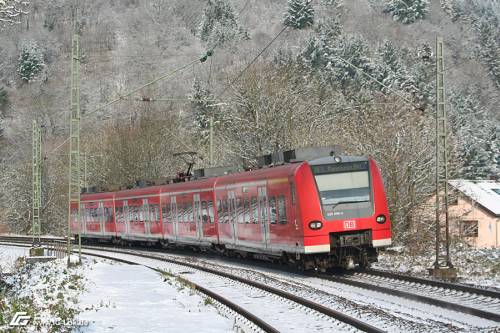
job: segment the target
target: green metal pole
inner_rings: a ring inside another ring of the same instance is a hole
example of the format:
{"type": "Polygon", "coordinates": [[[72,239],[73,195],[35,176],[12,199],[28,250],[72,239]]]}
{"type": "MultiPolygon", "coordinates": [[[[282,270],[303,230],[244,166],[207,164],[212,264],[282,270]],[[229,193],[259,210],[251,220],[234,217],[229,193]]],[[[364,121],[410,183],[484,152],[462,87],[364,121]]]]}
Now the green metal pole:
{"type": "Polygon", "coordinates": [[[80,176],[80,53],[79,36],[75,33],[72,39],[71,83],[71,105],[70,128],[69,153],[69,178],[68,201],[68,214],[67,237],[67,263],[69,267],[71,263],[70,258],[72,250],[71,247],[71,226],[74,219],[78,225],[78,234],[80,235],[81,224],[80,213],[80,185],[81,181],[80,176]]]}
{"type": "Polygon", "coordinates": [[[40,222],[41,196],[41,131],[36,121],[33,119],[33,137],[32,144],[33,142],[32,171],[32,184],[33,188],[32,195],[32,238],[33,246],[40,246],[40,235],[41,231],[40,222]]]}
{"type": "Polygon", "coordinates": [[[453,268],[451,261],[449,247],[450,243],[449,230],[448,197],[448,168],[447,139],[447,114],[445,106],[445,88],[444,79],[445,75],[444,68],[444,45],[442,37],[437,37],[436,40],[436,249],[435,247],[436,255],[434,265],[435,270],[443,267],[453,268]],[[445,221],[444,228],[444,235],[440,235],[443,227],[441,224],[441,212],[444,212],[445,221]],[[440,202],[440,196],[442,196],[442,200],[440,202]]]}
{"type": "Polygon", "coordinates": [[[209,119],[209,161],[211,168],[213,165],[213,155],[214,151],[213,132],[214,131],[213,126],[213,115],[211,115],[209,119]]]}

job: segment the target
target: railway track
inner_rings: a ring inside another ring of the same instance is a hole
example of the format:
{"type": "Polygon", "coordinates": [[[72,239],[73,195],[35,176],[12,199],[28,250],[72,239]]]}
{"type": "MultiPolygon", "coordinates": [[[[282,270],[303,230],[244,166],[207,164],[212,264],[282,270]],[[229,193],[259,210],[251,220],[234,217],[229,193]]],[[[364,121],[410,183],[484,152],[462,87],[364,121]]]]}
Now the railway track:
{"type": "MultiPolygon", "coordinates": [[[[319,275],[315,274],[309,275],[325,280],[395,296],[467,314],[500,323],[500,293],[490,290],[482,289],[464,285],[420,278],[380,271],[371,270],[364,272],[341,276],[334,276],[323,274],[319,275]]],[[[147,254],[143,256],[156,260],[160,258],[156,255],[147,254]]],[[[200,265],[181,263],[195,269],[200,269],[200,265]]],[[[207,272],[221,274],[213,269],[202,267],[207,272]]],[[[105,250],[117,253],[125,253],[121,250],[105,250]]],[[[315,310],[326,314],[324,307],[315,310]]],[[[227,277],[236,280],[241,279],[239,276],[227,277]]],[[[342,321],[349,323],[349,318],[341,318],[342,321]]],[[[270,289],[270,293],[283,292],[270,289]]],[[[161,260],[172,261],[172,259],[162,258],[161,260]]],[[[295,301],[300,304],[304,300],[295,301]]],[[[5,240],[1,236],[0,241],[5,240]]],[[[350,324],[359,328],[363,326],[357,326],[350,324]]]]}
{"type": "Polygon", "coordinates": [[[451,284],[443,282],[439,283],[439,286],[432,283],[427,284],[425,279],[399,279],[397,275],[391,276],[390,275],[384,276],[367,273],[354,273],[356,274],[341,277],[322,274],[318,276],[322,279],[327,280],[369,290],[375,291],[432,305],[493,321],[500,322],[500,294],[491,291],[484,295],[485,290],[451,284]]]}
{"type": "MultiPolygon", "coordinates": [[[[237,288],[246,287],[251,287],[257,291],[285,301],[285,306],[291,311],[290,304],[294,307],[300,306],[300,311],[316,316],[319,322],[325,316],[337,326],[336,331],[358,331],[379,333],[384,331],[367,323],[325,306],[276,288],[232,274],[194,264],[190,264],[185,262],[166,258],[160,256],[147,254],[133,253],[126,251],[107,249],[102,249],[96,250],[86,246],[82,254],[118,261],[129,264],[139,264],[159,272],[163,272],[163,270],[152,266],[153,262],[162,262],[179,266],[211,275],[226,279],[238,284],[237,288]],[[146,264],[140,260],[138,261],[125,258],[122,257],[127,256],[143,259],[152,260],[151,265],[146,264]]],[[[190,278],[186,278],[186,272],[181,272],[173,275],[180,276],[194,286],[195,289],[219,302],[245,318],[266,332],[280,332],[277,328],[263,320],[258,316],[246,310],[240,305],[233,303],[226,298],[198,283],[194,282],[190,278]]],[[[30,239],[20,238],[14,239],[13,237],[7,238],[0,237],[0,244],[19,244],[24,246],[32,240],[30,239]]],[[[287,316],[284,316],[284,320],[288,321],[287,316]]]]}

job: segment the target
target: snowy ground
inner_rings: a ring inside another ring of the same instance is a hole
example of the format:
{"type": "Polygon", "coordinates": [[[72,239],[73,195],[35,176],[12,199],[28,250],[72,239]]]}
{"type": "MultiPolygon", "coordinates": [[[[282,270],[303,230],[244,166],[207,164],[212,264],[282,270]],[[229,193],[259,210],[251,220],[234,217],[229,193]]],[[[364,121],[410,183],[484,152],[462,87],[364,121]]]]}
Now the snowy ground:
{"type": "Polygon", "coordinates": [[[0,290],[2,294],[0,301],[0,332],[8,331],[41,333],[48,332],[54,333],[65,332],[74,324],[70,323],[77,312],[78,297],[84,286],[84,281],[81,274],[84,267],[67,269],[66,260],[62,259],[30,265],[21,264],[14,268],[12,263],[16,258],[27,254],[28,249],[6,246],[0,246],[0,251],[2,260],[0,263],[11,267],[11,275],[5,276],[0,283],[0,290]],[[26,316],[26,325],[17,331],[9,324],[18,315],[26,316]]]}
{"type": "MultiPolygon", "coordinates": [[[[495,288],[500,290],[500,248],[494,249],[476,249],[465,246],[453,246],[450,251],[452,262],[458,270],[459,282],[484,287],[495,288]]],[[[379,262],[374,264],[373,268],[428,277],[428,268],[432,267],[434,259],[432,250],[428,255],[412,256],[407,254],[405,249],[401,247],[397,247],[383,252],[379,256],[379,262]]]]}
{"type": "Polygon", "coordinates": [[[0,246],[0,273],[10,273],[13,271],[15,262],[17,258],[28,255],[29,249],[25,248],[15,247],[0,246]]]}
{"type": "Polygon", "coordinates": [[[122,333],[131,332],[233,332],[233,321],[220,315],[215,307],[208,301],[188,288],[183,286],[173,278],[165,277],[143,266],[122,264],[106,261],[89,259],[91,263],[90,268],[83,273],[88,280],[86,293],[82,295],[80,306],[83,311],[77,318],[82,321],[87,321],[91,324],[86,327],[82,327],[74,332],[118,332],[122,333]]]}

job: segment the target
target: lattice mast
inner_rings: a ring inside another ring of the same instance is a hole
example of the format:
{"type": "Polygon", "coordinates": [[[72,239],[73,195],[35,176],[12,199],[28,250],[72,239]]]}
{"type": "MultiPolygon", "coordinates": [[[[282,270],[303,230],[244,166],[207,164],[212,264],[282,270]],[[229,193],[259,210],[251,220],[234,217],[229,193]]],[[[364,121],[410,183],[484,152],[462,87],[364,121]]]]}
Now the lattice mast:
{"type": "Polygon", "coordinates": [[[68,203],[67,247],[68,263],[68,267],[70,264],[70,256],[72,251],[71,244],[71,227],[73,219],[79,222],[78,233],[80,233],[81,226],[80,219],[80,181],[81,183],[80,174],[80,53],[79,36],[75,32],[72,39],[71,77],[71,95],[70,118],[70,130],[69,153],[69,180],[68,203]]]}
{"type": "Polygon", "coordinates": [[[41,231],[40,214],[42,203],[42,194],[41,196],[42,188],[42,148],[41,129],[35,120],[33,120],[33,132],[32,143],[33,147],[32,166],[32,184],[33,188],[32,195],[32,228],[33,246],[40,246],[40,237],[41,231]]]}
{"type": "Polygon", "coordinates": [[[437,36],[436,41],[436,207],[436,233],[435,256],[434,269],[453,268],[451,261],[449,247],[450,243],[449,226],[448,201],[448,164],[447,141],[447,115],[445,105],[445,89],[444,78],[445,74],[444,65],[444,50],[443,39],[437,36]],[[444,214],[444,224],[441,222],[444,214]]]}

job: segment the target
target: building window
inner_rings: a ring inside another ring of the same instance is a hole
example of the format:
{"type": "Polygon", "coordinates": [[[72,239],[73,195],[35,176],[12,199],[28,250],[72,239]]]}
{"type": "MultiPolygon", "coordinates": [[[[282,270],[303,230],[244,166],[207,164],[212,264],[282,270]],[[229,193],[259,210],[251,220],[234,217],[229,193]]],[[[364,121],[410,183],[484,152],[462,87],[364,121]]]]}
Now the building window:
{"type": "Polygon", "coordinates": [[[462,220],[461,223],[461,236],[464,237],[478,237],[478,221],[476,220],[462,220]]]}

